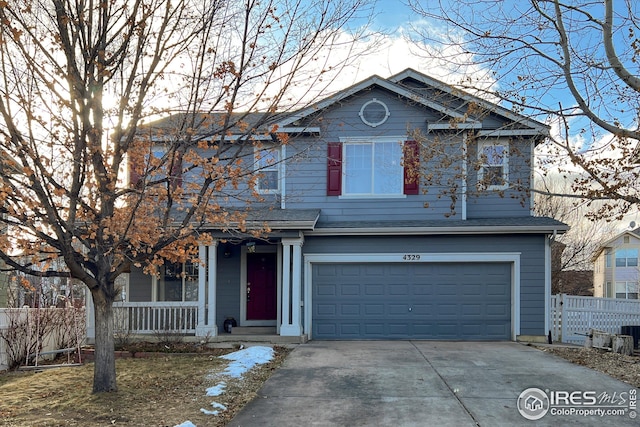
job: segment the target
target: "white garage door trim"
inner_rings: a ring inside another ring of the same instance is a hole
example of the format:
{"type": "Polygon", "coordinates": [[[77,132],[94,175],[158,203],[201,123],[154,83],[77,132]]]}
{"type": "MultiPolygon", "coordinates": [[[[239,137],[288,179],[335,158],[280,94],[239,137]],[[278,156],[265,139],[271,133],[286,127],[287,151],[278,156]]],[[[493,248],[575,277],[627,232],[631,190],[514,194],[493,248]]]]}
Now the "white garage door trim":
{"type": "Polygon", "coordinates": [[[365,253],[355,254],[312,254],[304,254],[304,269],[305,297],[304,310],[305,316],[304,327],[309,339],[312,339],[312,270],[313,264],[342,263],[431,263],[464,262],[492,262],[511,263],[512,267],[511,282],[511,313],[512,323],[511,338],[514,342],[520,333],[520,261],[521,253],[398,253],[376,254],[365,253]]]}

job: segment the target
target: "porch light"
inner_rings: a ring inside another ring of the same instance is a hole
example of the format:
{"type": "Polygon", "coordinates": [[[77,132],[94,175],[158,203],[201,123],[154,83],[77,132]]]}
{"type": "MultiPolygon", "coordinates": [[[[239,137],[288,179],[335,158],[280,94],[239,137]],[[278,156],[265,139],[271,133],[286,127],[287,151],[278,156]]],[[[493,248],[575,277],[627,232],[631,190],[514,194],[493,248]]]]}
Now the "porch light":
{"type": "Polygon", "coordinates": [[[255,242],[248,242],[246,243],[247,251],[250,253],[254,253],[255,251],[255,242]]]}

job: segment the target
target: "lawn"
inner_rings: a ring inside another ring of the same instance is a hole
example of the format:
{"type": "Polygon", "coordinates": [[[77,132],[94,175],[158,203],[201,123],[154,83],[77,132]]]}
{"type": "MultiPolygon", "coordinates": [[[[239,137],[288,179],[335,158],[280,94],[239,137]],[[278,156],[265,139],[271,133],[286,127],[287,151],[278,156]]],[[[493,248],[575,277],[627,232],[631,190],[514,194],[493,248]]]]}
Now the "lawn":
{"type": "Polygon", "coordinates": [[[13,371],[0,374],[0,426],[174,426],[189,420],[198,426],[224,426],[246,403],[252,399],[262,384],[283,361],[289,352],[287,348],[275,347],[275,355],[269,363],[257,366],[238,379],[221,375],[230,362],[217,356],[229,353],[234,349],[219,349],[206,354],[190,355],[161,355],[149,358],[130,358],[117,360],[117,380],[119,389],[117,393],[92,394],[93,363],[89,363],[82,366],[47,369],[40,371],[13,371]],[[222,377],[226,385],[225,391],[221,396],[211,397],[206,396],[206,389],[220,382],[222,377]],[[213,401],[224,405],[227,409],[216,415],[206,415],[201,409],[211,410],[213,401]]]}

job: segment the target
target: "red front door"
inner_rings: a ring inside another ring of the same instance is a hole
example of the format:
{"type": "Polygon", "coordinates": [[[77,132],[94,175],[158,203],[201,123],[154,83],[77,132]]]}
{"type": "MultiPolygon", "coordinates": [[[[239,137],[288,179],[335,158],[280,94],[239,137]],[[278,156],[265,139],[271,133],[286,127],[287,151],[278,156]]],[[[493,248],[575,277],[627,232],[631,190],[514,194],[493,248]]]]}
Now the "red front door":
{"type": "Polygon", "coordinates": [[[276,253],[247,253],[247,320],[275,320],[277,317],[277,299],[276,281],[277,277],[276,262],[276,253]]]}

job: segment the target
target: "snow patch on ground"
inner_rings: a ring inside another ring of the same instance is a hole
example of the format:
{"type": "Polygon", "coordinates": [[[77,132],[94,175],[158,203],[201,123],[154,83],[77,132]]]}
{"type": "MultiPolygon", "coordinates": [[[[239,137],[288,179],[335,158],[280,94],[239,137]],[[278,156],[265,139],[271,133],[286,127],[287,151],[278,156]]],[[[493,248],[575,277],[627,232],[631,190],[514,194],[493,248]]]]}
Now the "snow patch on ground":
{"type": "Polygon", "coordinates": [[[215,386],[207,388],[206,391],[206,396],[218,396],[224,393],[224,389],[226,388],[226,384],[225,382],[221,382],[215,386]]]}
{"type": "MultiPolygon", "coordinates": [[[[228,366],[220,375],[236,378],[240,378],[245,373],[257,365],[267,363],[273,359],[274,351],[271,347],[257,346],[252,346],[220,357],[220,358],[232,361],[228,366]]],[[[216,385],[206,389],[206,396],[219,396],[224,393],[227,384],[223,381],[216,385]]],[[[211,403],[214,410],[200,408],[201,412],[208,415],[218,415],[221,410],[225,410],[227,407],[215,401],[211,403]]],[[[190,421],[186,421],[180,424],[174,427],[198,427],[190,421]]]]}
{"type": "Polygon", "coordinates": [[[219,357],[232,361],[224,372],[228,375],[235,378],[241,377],[244,373],[248,371],[258,364],[264,364],[269,362],[273,358],[274,352],[272,348],[268,347],[254,346],[219,357]]]}

